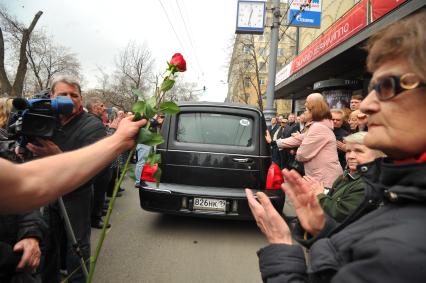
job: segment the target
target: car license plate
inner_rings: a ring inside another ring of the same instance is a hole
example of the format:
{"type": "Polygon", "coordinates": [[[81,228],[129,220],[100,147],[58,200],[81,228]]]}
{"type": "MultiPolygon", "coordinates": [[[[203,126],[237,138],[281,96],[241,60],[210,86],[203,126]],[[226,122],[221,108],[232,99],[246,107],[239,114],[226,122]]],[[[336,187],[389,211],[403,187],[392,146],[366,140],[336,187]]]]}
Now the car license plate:
{"type": "Polygon", "coordinates": [[[193,207],[193,209],[204,210],[221,211],[225,212],[226,210],[226,202],[227,201],[218,199],[198,198],[194,198],[193,207]]]}

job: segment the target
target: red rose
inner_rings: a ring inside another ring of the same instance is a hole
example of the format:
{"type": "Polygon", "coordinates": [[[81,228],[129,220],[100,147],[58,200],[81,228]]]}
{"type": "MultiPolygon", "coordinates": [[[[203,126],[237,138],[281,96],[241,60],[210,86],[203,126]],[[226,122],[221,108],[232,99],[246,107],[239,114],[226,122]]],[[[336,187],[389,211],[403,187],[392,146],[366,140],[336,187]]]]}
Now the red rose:
{"type": "Polygon", "coordinates": [[[186,70],[186,62],[183,57],[180,53],[177,53],[173,55],[171,61],[170,59],[170,64],[176,66],[178,71],[181,72],[185,72],[186,70]]]}

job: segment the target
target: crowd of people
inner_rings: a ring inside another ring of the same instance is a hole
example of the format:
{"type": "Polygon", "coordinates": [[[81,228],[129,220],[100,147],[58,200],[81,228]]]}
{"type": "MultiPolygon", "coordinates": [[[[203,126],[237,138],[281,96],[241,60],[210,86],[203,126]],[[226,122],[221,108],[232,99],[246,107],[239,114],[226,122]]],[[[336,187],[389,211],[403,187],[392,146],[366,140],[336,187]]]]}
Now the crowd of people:
{"type": "MultiPolygon", "coordinates": [[[[112,196],[116,178],[119,174],[127,156],[125,151],[89,180],[79,185],[77,189],[62,196],[65,211],[61,209],[61,203],[57,200],[53,201],[31,211],[19,214],[0,215],[0,243],[1,249],[0,272],[0,282],[7,282],[18,279],[24,282],[59,282],[61,278],[69,276],[68,282],[85,282],[86,278],[81,267],[81,256],[89,268],[91,228],[101,229],[104,225],[102,217],[106,215],[109,201],[112,196]],[[70,231],[74,234],[80,254],[78,255],[70,231]],[[71,223],[71,229],[67,228],[64,212],[71,223]]],[[[85,147],[114,134],[121,120],[128,116],[132,117],[130,113],[126,113],[117,110],[108,115],[105,105],[101,99],[88,97],[84,107],[79,83],[69,78],[60,78],[52,84],[49,99],[61,96],[69,97],[73,103],[73,109],[70,115],[59,117],[59,127],[52,138],[48,139],[40,138],[33,138],[23,144],[19,137],[12,135],[8,129],[8,123],[12,108],[12,98],[0,98],[0,156],[16,163],[24,163],[34,159],[51,156],[85,147]]],[[[120,197],[124,189],[120,188],[116,196],[120,197]]],[[[49,168],[40,168],[40,170],[49,170],[49,168]]]]}
{"type": "MultiPolygon", "coordinates": [[[[281,167],[284,180],[282,188],[293,204],[297,215],[297,220],[291,230],[280,213],[276,211],[266,194],[257,192],[255,197],[250,189],[245,190],[249,205],[257,224],[271,244],[258,251],[261,275],[264,282],[423,282],[426,277],[425,225],[426,209],[426,128],[412,122],[426,119],[426,10],[422,9],[415,14],[393,24],[371,37],[367,45],[368,54],[367,67],[372,74],[368,96],[352,96],[349,112],[330,108],[320,92],[307,96],[304,114],[273,117],[266,136],[272,151],[272,160],[281,167]]],[[[89,99],[84,110],[80,85],[75,81],[63,78],[53,82],[50,97],[68,96],[73,102],[72,114],[59,116],[59,129],[51,139],[36,139],[17,146],[6,130],[12,104],[9,98],[0,98],[0,214],[0,282],[60,282],[60,268],[65,268],[69,274],[68,282],[85,282],[85,277],[65,222],[68,217],[81,254],[89,269],[91,227],[98,228],[103,226],[102,217],[116,177],[120,172],[120,165],[135,144],[135,136],[147,120],[134,121],[131,113],[118,112],[114,120],[109,120],[104,103],[98,99],[89,99]],[[25,156],[24,152],[29,152],[36,159],[19,164],[25,156]],[[57,199],[61,197],[67,213],[66,218],[57,199]]],[[[139,154],[136,175],[140,177],[144,158],[152,149],[138,145],[139,154]]],[[[145,187],[143,180],[136,180],[135,187],[145,187]]],[[[164,117],[160,115],[155,121],[160,126],[164,117]]]]}
{"type": "Polygon", "coordinates": [[[293,169],[297,171],[302,175],[308,175],[330,187],[337,176],[339,176],[346,167],[346,151],[343,139],[351,134],[362,131],[366,131],[366,115],[359,111],[359,106],[363,96],[357,95],[351,97],[351,108],[348,115],[343,109],[329,109],[328,105],[324,97],[319,93],[312,93],[306,99],[305,108],[305,112],[297,116],[291,112],[285,119],[283,114],[271,119],[271,124],[268,128],[268,132],[267,136],[270,138],[272,161],[281,167],[281,169],[293,169]],[[351,119],[355,114],[355,119],[351,119]]]}
{"type": "Polygon", "coordinates": [[[422,121],[426,116],[426,12],[424,8],[416,13],[391,25],[370,38],[366,47],[368,52],[367,67],[372,74],[368,95],[363,99],[351,99],[351,112],[345,122],[346,112],[329,108],[321,94],[311,94],[306,101],[305,124],[306,131],[293,133],[291,137],[271,136],[271,146],[280,149],[291,148],[295,153],[295,159],[304,165],[304,176],[284,165],[283,173],[284,181],[282,188],[294,206],[298,222],[291,228],[274,208],[266,194],[257,192],[255,197],[250,189],[245,189],[249,204],[258,226],[265,235],[270,244],[258,251],[260,271],[264,282],[424,282],[426,275],[426,253],[424,241],[426,230],[424,223],[426,215],[426,128],[418,126],[412,121],[422,121]]]}

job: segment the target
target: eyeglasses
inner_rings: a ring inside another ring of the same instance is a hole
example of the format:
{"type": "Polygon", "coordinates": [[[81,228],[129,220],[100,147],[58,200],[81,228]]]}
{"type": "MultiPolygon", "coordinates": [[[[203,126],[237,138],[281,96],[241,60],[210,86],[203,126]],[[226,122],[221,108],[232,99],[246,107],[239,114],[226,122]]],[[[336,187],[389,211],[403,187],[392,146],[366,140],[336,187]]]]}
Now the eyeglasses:
{"type": "Polygon", "coordinates": [[[420,78],[416,74],[412,73],[407,73],[400,76],[390,76],[382,78],[374,84],[370,84],[368,90],[370,93],[374,89],[379,100],[383,101],[388,100],[398,95],[404,91],[419,88],[426,87],[426,84],[420,81],[420,78]]]}

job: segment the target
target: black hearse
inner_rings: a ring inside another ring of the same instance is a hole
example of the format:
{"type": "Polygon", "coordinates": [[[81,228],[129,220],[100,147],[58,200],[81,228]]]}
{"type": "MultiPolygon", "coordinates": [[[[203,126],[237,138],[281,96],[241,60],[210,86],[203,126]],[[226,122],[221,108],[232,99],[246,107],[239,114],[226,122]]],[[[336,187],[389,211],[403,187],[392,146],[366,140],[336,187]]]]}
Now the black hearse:
{"type": "Polygon", "coordinates": [[[162,161],[160,165],[162,172],[161,184],[157,189],[153,182],[148,186],[139,190],[141,208],[150,211],[186,215],[219,217],[241,219],[251,219],[252,217],[245,195],[244,189],[249,188],[267,193],[278,211],[282,210],[284,203],[283,191],[278,188],[265,188],[268,169],[271,163],[270,148],[265,139],[266,125],[263,113],[256,108],[250,106],[225,103],[200,102],[179,103],[181,111],[176,115],[166,117],[161,130],[165,142],[157,147],[157,152],[161,153],[162,161]]]}

